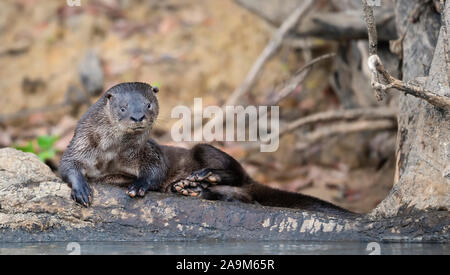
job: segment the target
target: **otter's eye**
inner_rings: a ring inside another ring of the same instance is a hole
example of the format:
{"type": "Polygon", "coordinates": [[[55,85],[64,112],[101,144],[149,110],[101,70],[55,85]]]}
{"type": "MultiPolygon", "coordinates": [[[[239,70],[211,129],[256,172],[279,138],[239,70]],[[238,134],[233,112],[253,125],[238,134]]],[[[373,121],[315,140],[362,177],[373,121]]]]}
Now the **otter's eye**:
{"type": "Polygon", "coordinates": [[[121,107],[120,110],[122,113],[126,112],[126,108],[125,107],[121,107]]]}
{"type": "Polygon", "coordinates": [[[151,109],[152,108],[152,104],[150,103],[147,104],[147,109],[151,109]]]}

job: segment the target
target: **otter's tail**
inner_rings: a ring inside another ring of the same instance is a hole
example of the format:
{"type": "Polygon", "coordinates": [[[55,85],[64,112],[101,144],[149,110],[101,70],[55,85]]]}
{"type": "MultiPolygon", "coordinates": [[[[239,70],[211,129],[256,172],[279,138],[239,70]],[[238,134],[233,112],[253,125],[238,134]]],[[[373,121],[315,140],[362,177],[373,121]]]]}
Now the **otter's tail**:
{"type": "Polygon", "coordinates": [[[246,193],[250,195],[253,201],[265,206],[279,207],[300,209],[315,212],[319,212],[335,214],[355,214],[355,213],[337,206],[331,203],[309,196],[297,193],[289,192],[272,188],[259,183],[254,182],[245,186],[246,193]]]}

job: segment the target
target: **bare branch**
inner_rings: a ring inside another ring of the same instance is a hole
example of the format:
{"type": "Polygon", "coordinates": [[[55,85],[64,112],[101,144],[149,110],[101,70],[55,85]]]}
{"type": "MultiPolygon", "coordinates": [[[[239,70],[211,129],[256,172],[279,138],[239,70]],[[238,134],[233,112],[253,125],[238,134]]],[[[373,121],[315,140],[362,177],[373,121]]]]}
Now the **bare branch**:
{"type": "Polygon", "coordinates": [[[369,54],[372,55],[376,55],[377,53],[378,41],[378,37],[376,28],[376,24],[372,7],[368,5],[367,0],[362,0],[363,8],[364,15],[368,30],[369,46],[369,54]]]}
{"type": "Polygon", "coordinates": [[[297,143],[296,149],[303,150],[320,141],[326,138],[338,135],[348,134],[365,131],[370,131],[391,130],[396,128],[396,122],[392,120],[361,120],[363,121],[348,122],[333,124],[326,127],[321,127],[314,131],[305,135],[304,137],[304,141],[297,143]]]}
{"type": "MultiPolygon", "coordinates": [[[[306,143],[310,144],[315,143],[324,138],[339,134],[354,133],[354,132],[370,130],[370,131],[391,129],[395,128],[397,115],[396,111],[394,109],[387,107],[376,107],[374,108],[366,108],[343,110],[336,110],[319,113],[304,117],[289,123],[279,132],[279,137],[271,135],[270,140],[277,138],[281,138],[282,136],[302,127],[314,124],[327,123],[326,126],[321,127],[309,133],[305,134],[304,138],[306,143]],[[357,121],[348,122],[355,119],[357,121]]],[[[259,148],[259,143],[247,147],[254,150],[259,148]]]]}
{"type": "Polygon", "coordinates": [[[377,55],[373,55],[369,57],[368,64],[372,74],[372,81],[371,79],[372,86],[377,92],[377,94],[382,94],[393,88],[399,90],[416,97],[421,98],[427,101],[431,104],[439,108],[450,108],[450,98],[445,96],[440,95],[425,89],[421,86],[409,83],[405,83],[402,81],[395,78],[388,73],[384,67],[380,59],[377,55]],[[382,75],[386,84],[382,84],[377,80],[379,75],[382,75]]]}
{"type": "Polygon", "coordinates": [[[396,119],[397,115],[396,111],[394,109],[386,107],[377,107],[375,108],[365,108],[344,110],[330,111],[319,113],[314,114],[306,117],[301,118],[288,124],[284,129],[280,131],[280,136],[291,132],[298,128],[313,124],[336,121],[337,120],[350,120],[363,119],[367,121],[369,120],[384,119],[389,119],[393,120],[396,119]]]}
{"type": "MultiPolygon", "coordinates": [[[[279,49],[282,44],[284,38],[289,31],[294,27],[299,24],[300,21],[309,10],[313,6],[314,2],[313,0],[307,0],[302,3],[299,7],[295,9],[292,13],[283,23],[278,29],[273,36],[263,51],[253,65],[251,69],[248,73],[242,84],[238,87],[228,99],[222,108],[224,110],[226,106],[231,106],[236,105],[239,99],[244,95],[250,91],[257,79],[257,78],[265,64],[274,53],[279,49]]],[[[214,125],[218,117],[211,118],[214,125]]],[[[194,132],[194,136],[198,135],[198,132],[194,132]]],[[[197,125],[194,125],[194,129],[197,125]]]]}
{"type": "MultiPolygon", "coordinates": [[[[369,50],[370,56],[368,60],[368,65],[371,72],[371,84],[376,92],[377,99],[382,100],[384,95],[388,90],[393,88],[414,96],[424,99],[433,105],[439,108],[450,108],[450,97],[442,96],[427,90],[420,86],[409,83],[405,83],[391,76],[385,69],[383,64],[377,54],[377,34],[374,16],[373,15],[373,8],[367,4],[367,0],[362,0],[364,13],[368,31],[369,41],[369,50]],[[384,84],[379,80],[382,76],[384,84]]],[[[446,23],[443,19],[445,36],[446,38],[446,23]]],[[[448,51],[445,51],[446,58],[448,58],[448,51]]],[[[441,6],[443,17],[445,17],[444,12],[441,6]]]]}
{"type": "Polygon", "coordinates": [[[272,38],[258,58],[253,65],[242,84],[235,90],[226,103],[226,105],[235,105],[241,97],[250,91],[254,84],[260,72],[265,64],[273,55],[280,47],[286,34],[293,28],[297,25],[302,18],[313,5],[314,1],[308,0],[302,3],[298,8],[293,11],[291,15],[287,18],[275,33],[272,38]]]}
{"type": "MultiPolygon", "coordinates": [[[[365,39],[367,38],[367,30],[362,11],[356,9],[354,4],[346,5],[344,2],[339,10],[328,11],[326,10],[319,10],[312,13],[305,17],[305,23],[293,30],[296,36],[304,38],[309,37],[316,37],[322,39],[343,41],[365,39]]],[[[263,18],[271,24],[279,26],[287,15],[284,8],[277,9],[272,6],[281,1],[271,0],[234,0],[239,4],[258,16],[263,18]]],[[[374,10],[374,14],[377,19],[378,36],[378,40],[383,41],[393,40],[397,37],[395,28],[394,11],[391,1],[382,0],[383,4],[381,8],[374,10]]],[[[358,0],[339,0],[347,3],[358,0]]],[[[300,0],[296,0],[291,2],[301,2],[300,0]]]]}
{"type": "MultiPolygon", "coordinates": [[[[362,0],[364,16],[366,23],[368,31],[369,49],[369,54],[370,56],[375,55],[377,55],[378,39],[376,27],[376,23],[373,12],[373,7],[368,5],[367,0],[362,0]]],[[[377,99],[380,101],[383,99],[383,94],[381,90],[377,89],[375,89],[377,99]]],[[[372,75],[372,81],[373,83],[374,79],[379,80],[378,78],[378,74],[376,75],[372,75]]]]}
{"type": "MultiPolygon", "coordinates": [[[[275,98],[267,100],[263,105],[268,106],[272,106],[276,105],[283,100],[292,94],[300,84],[302,84],[311,71],[313,66],[318,63],[324,60],[335,57],[337,55],[334,53],[329,53],[331,54],[326,54],[316,58],[310,61],[297,71],[294,76],[277,94],[275,98]]],[[[258,121],[251,121],[249,127],[250,129],[258,121]]],[[[262,111],[259,115],[260,117],[265,115],[267,111],[262,111]]]]}
{"type": "Polygon", "coordinates": [[[270,106],[277,105],[281,101],[287,97],[292,94],[299,85],[304,81],[307,76],[311,71],[313,66],[318,63],[322,61],[328,59],[333,58],[337,55],[334,53],[329,53],[316,58],[312,60],[307,63],[295,73],[295,75],[277,94],[276,98],[267,101],[262,105],[270,106]]]}

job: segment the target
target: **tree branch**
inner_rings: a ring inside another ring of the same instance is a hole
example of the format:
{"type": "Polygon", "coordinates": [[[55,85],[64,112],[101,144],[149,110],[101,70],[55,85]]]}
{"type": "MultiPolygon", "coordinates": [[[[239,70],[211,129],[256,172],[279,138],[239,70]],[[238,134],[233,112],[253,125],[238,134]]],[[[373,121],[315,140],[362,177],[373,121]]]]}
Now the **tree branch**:
{"type": "Polygon", "coordinates": [[[385,107],[378,107],[376,108],[370,108],[352,109],[346,110],[330,111],[319,113],[314,114],[306,117],[301,118],[288,124],[284,129],[280,131],[280,136],[287,134],[297,129],[308,125],[327,122],[330,122],[338,120],[354,120],[359,119],[370,120],[389,119],[393,120],[396,119],[397,114],[395,110],[391,108],[385,107]]]}
{"type": "MultiPolygon", "coordinates": [[[[311,71],[313,66],[318,63],[324,60],[335,57],[337,55],[334,53],[329,53],[331,54],[326,54],[316,58],[310,61],[297,71],[294,76],[289,81],[278,93],[277,91],[275,98],[267,100],[263,105],[266,106],[272,106],[276,105],[283,100],[291,95],[296,89],[304,81],[311,71]]],[[[249,127],[251,128],[259,121],[251,121],[249,127]]],[[[267,111],[267,108],[266,111],[262,111],[259,115],[260,117],[265,115],[267,111]]]]}
{"type": "Polygon", "coordinates": [[[301,138],[305,140],[297,143],[296,149],[303,150],[318,142],[323,139],[338,135],[348,134],[353,133],[365,131],[371,131],[390,130],[396,128],[396,122],[392,120],[385,119],[383,120],[364,120],[352,122],[346,122],[329,125],[326,127],[320,127],[312,132],[308,133],[303,137],[301,138]]]}
{"type": "Polygon", "coordinates": [[[283,23],[275,33],[272,38],[258,58],[253,65],[242,84],[235,90],[226,103],[226,105],[235,105],[241,97],[250,91],[254,84],[260,72],[265,64],[273,55],[280,47],[286,34],[299,23],[299,22],[306,13],[312,6],[315,2],[311,0],[307,0],[301,5],[296,9],[292,13],[283,23]]]}
{"type": "MultiPolygon", "coordinates": [[[[305,139],[309,145],[315,143],[324,138],[339,134],[355,133],[354,132],[370,130],[370,131],[391,129],[395,127],[396,123],[397,114],[394,109],[386,107],[377,107],[375,108],[366,108],[343,110],[336,110],[319,113],[304,117],[289,123],[279,132],[278,137],[272,135],[270,139],[280,138],[284,135],[290,133],[299,128],[314,124],[324,123],[328,123],[325,127],[321,127],[309,133],[305,133],[305,139]],[[356,120],[358,121],[347,122],[351,120],[356,120]],[[335,124],[330,125],[331,121],[335,124]],[[341,121],[336,123],[335,121],[341,121]]],[[[250,150],[255,150],[259,148],[259,143],[246,147],[250,150]]]]}
{"type": "MultiPolygon", "coordinates": [[[[385,69],[383,64],[377,54],[377,34],[374,16],[373,13],[373,8],[367,4],[367,0],[362,0],[364,13],[368,31],[369,41],[369,50],[370,56],[368,60],[368,65],[371,72],[371,84],[375,91],[378,100],[382,100],[384,93],[393,88],[422,99],[439,108],[450,108],[450,97],[442,96],[425,89],[421,86],[409,83],[406,83],[391,76],[385,69]],[[380,76],[383,80],[384,84],[380,81],[380,76]]],[[[445,37],[446,35],[446,24],[445,22],[444,27],[445,37]]],[[[445,12],[441,11],[444,17],[445,12]]],[[[445,53],[447,59],[448,52],[445,53]]]]}
{"type": "Polygon", "coordinates": [[[304,81],[311,71],[313,66],[318,63],[322,61],[328,59],[333,58],[337,55],[334,53],[329,53],[316,58],[308,62],[301,68],[296,72],[293,78],[278,92],[276,97],[265,102],[264,105],[269,106],[277,105],[281,101],[286,98],[294,92],[297,87],[304,81]]]}
{"type": "MultiPolygon", "coordinates": [[[[242,84],[236,89],[228,99],[222,108],[224,110],[226,106],[231,106],[236,105],[239,99],[244,95],[249,92],[255,83],[257,78],[265,64],[281,46],[284,38],[289,31],[294,27],[299,24],[300,21],[309,10],[313,6],[314,2],[313,0],[306,0],[296,9],[292,13],[283,23],[274,34],[272,38],[266,46],[263,51],[257,59],[248,73],[242,84]]],[[[218,118],[214,117],[212,120],[214,125],[218,118]]],[[[194,136],[198,135],[198,132],[194,132],[194,136]]],[[[197,125],[194,125],[194,129],[197,125]]]]}
{"type": "Polygon", "coordinates": [[[380,59],[377,55],[373,55],[369,57],[368,65],[370,70],[372,74],[372,78],[371,82],[372,86],[377,92],[378,95],[380,95],[388,90],[393,88],[399,90],[416,97],[421,98],[427,101],[431,104],[439,108],[450,108],[450,98],[445,96],[440,95],[425,89],[421,86],[410,83],[406,83],[391,76],[385,69],[380,59]],[[378,75],[382,75],[386,84],[383,84],[378,81],[378,75]]]}
{"type": "Polygon", "coordinates": [[[372,55],[376,55],[377,53],[378,41],[378,37],[376,27],[376,23],[374,17],[373,9],[372,7],[368,5],[367,0],[362,0],[364,16],[367,26],[368,30],[369,46],[369,54],[372,55]]]}

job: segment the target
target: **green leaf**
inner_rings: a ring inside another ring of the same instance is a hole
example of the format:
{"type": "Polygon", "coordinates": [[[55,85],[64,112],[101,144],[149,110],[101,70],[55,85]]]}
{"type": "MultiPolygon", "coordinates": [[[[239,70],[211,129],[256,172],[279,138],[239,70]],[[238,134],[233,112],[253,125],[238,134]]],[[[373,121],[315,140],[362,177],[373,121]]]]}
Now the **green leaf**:
{"type": "Polygon", "coordinates": [[[39,136],[37,139],[37,141],[38,145],[41,150],[41,151],[45,151],[51,149],[56,141],[57,141],[59,137],[57,136],[39,136]]]}
{"type": "Polygon", "coordinates": [[[19,150],[23,152],[35,153],[34,146],[33,147],[33,142],[31,141],[30,140],[26,146],[15,146],[15,149],[19,150]]]}
{"type": "Polygon", "coordinates": [[[52,147],[52,149],[44,151],[41,152],[37,155],[42,162],[45,162],[46,160],[54,158],[56,154],[55,150],[52,147]]]}

